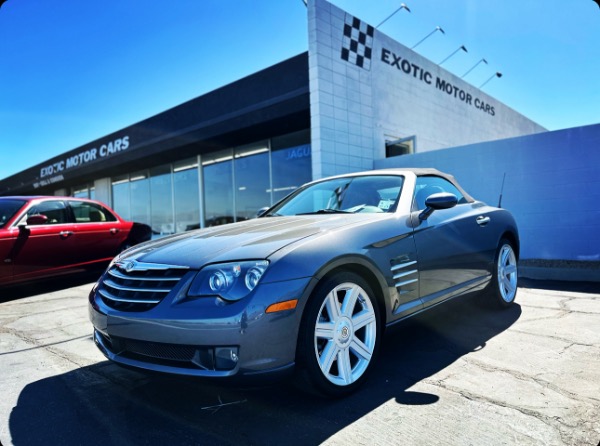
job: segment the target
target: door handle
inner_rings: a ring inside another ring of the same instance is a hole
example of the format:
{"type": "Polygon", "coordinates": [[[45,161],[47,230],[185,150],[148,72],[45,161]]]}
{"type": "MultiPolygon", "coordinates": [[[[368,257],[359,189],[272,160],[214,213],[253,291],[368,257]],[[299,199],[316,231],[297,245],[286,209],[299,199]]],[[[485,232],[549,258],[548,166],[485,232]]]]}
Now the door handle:
{"type": "Polygon", "coordinates": [[[490,221],[490,217],[484,216],[480,216],[476,218],[476,221],[478,225],[483,226],[487,225],[490,221]]]}
{"type": "Polygon", "coordinates": [[[64,239],[68,238],[69,237],[75,233],[72,231],[61,231],[59,234],[60,237],[64,239]]]}
{"type": "Polygon", "coordinates": [[[120,230],[119,228],[111,228],[110,231],[111,234],[116,234],[121,231],[120,230]]]}

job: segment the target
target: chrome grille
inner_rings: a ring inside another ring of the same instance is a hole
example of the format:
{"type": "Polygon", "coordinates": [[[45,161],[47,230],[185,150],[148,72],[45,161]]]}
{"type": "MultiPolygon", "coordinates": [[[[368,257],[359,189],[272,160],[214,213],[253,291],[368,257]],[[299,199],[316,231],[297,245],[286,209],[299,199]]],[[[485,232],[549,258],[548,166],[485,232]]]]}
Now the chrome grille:
{"type": "Polygon", "coordinates": [[[172,265],[139,262],[134,260],[128,261],[116,262],[108,271],[99,285],[98,292],[104,303],[110,307],[122,311],[145,311],[155,306],[162,301],[167,294],[173,289],[188,270],[188,267],[172,265]]]}

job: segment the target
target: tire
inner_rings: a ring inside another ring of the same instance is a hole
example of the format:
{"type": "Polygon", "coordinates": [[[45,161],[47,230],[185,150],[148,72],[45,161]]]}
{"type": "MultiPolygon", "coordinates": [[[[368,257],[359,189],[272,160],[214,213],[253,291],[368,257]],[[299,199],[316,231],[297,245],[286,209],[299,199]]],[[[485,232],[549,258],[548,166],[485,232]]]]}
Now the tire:
{"type": "Polygon", "coordinates": [[[131,244],[128,240],[121,245],[119,249],[119,253],[121,253],[125,251],[135,245],[131,244]]]}
{"type": "Polygon", "coordinates": [[[490,303],[497,307],[506,308],[513,304],[517,295],[518,278],[517,259],[514,247],[510,241],[506,239],[502,239],[499,244],[495,257],[494,268],[492,276],[492,281],[488,292],[490,303]]]}
{"type": "Polygon", "coordinates": [[[331,277],[317,287],[307,304],[300,329],[297,355],[300,379],[298,384],[303,390],[331,397],[341,397],[352,393],[365,382],[376,358],[382,333],[379,309],[374,294],[366,281],[356,273],[342,272],[331,277]]]}

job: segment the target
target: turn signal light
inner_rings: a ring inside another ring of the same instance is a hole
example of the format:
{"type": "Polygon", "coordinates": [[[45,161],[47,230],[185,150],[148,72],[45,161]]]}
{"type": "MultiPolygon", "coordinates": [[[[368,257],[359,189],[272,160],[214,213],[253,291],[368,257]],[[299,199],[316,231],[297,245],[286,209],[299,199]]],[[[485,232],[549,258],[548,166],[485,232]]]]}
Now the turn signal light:
{"type": "Polygon", "coordinates": [[[294,300],[290,300],[277,303],[271,305],[266,309],[266,313],[271,313],[288,310],[295,309],[299,300],[295,299],[294,300]]]}

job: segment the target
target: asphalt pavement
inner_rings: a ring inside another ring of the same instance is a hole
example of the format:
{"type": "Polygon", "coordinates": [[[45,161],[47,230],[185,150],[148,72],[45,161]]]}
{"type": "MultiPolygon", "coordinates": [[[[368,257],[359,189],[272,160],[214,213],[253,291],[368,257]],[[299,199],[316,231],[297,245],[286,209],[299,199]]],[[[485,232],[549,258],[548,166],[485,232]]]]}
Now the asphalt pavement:
{"type": "Polygon", "coordinates": [[[92,286],[90,275],[0,291],[0,444],[24,446],[48,444],[73,445],[320,445],[588,445],[597,446],[600,441],[600,288],[599,284],[522,281],[515,306],[501,312],[482,308],[472,299],[464,299],[423,315],[387,332],[375,371],[360,392],[341,400],[324,400],[299,391],[288,381],[255,388],[222,387],[202,381],[145,375],[110,364],[93,345],[87,311],[87,296],[92,286]]]}

